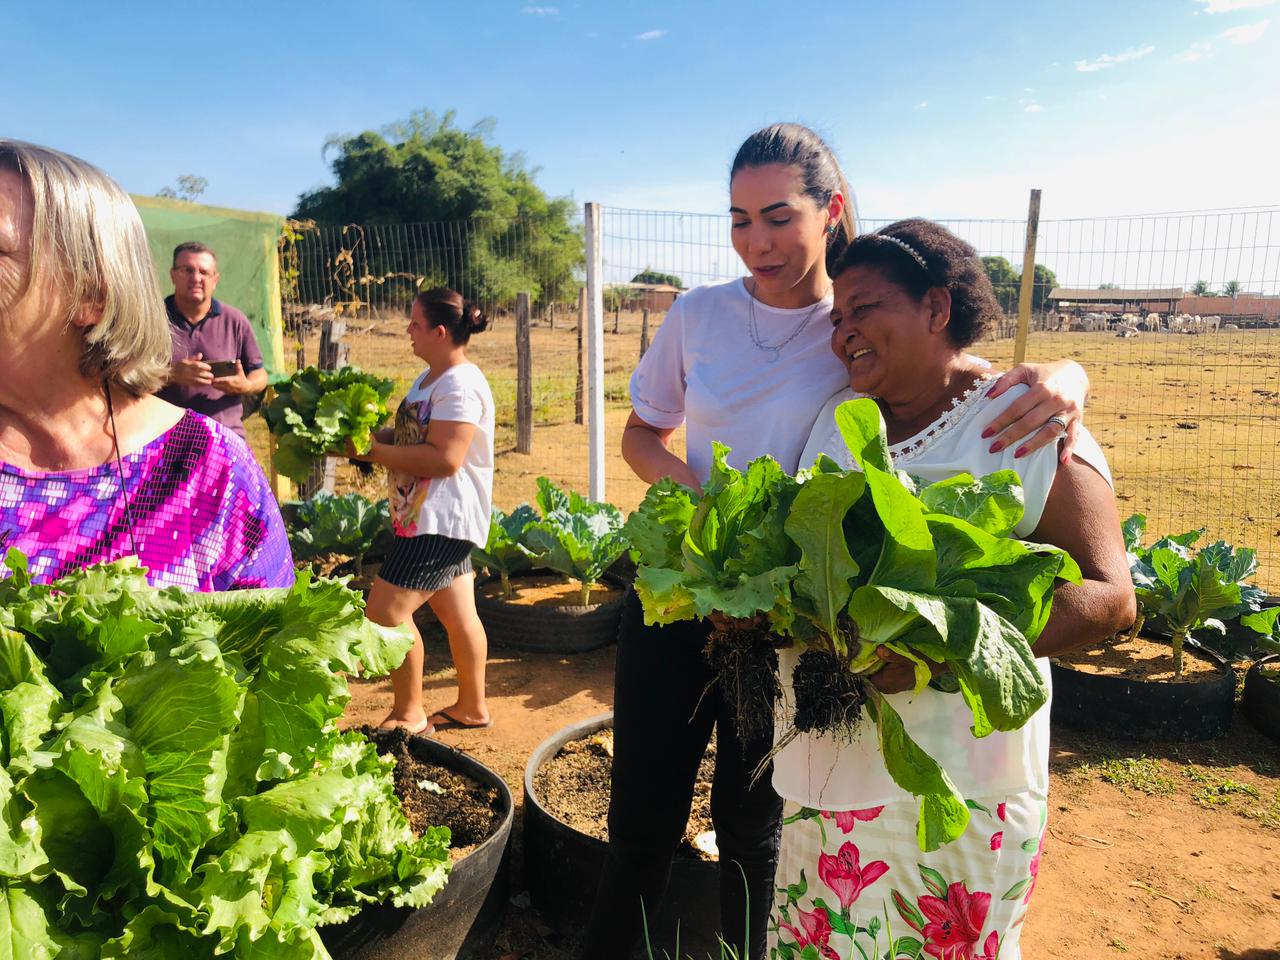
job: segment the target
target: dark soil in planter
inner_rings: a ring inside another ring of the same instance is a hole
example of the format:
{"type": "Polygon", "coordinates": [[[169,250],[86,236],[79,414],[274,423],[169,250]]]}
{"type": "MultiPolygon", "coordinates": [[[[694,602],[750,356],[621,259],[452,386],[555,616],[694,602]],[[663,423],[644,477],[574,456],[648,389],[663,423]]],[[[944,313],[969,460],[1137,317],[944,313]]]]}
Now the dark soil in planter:
{"type": "MultiPolygon", "coordinates": [[[[568,743],[539,769],[534,780],[537,795],[548,812],[577,831],[607,842],[607,822],[613,749],[613,728],[607,728],[585,738],[568,743]]],[[[715,861],[717,857],[704,849],[713,829],[710,810],[710,795],[715,759],[714,739],[700,764],[691,813],[684,837],[677,851],[677,857],[715,861]],[[698,845],[698,837],[704,837],[703,846],[698,845]]]]}
{"type": "Polygon", "coordinates": [[[386,731],[364,725],[357,730],[374,743],[380,755],[392,755],[396,761],[394,776],[395,790],[415,835],[421,835],[427,827],[445,825],[451,829],[450,857],[455,861],[460,860],[496,831],[504,813],[499,792],[496,788],[485,786],[448,768],[420,760],[409,751],[410,735],[402,729],[386,731]],[[419,786],[425,782],[437,785],[441,792],[419,786]]]}
{"type": "MultiPolygon", "coordinates": [[[[500,578],[478,585],[478,593],[487,600],[503,600],[508,604],[544,607],[564,607],[581,605],[581,587],[577,581],[568,580],[557,574],[534,574],[511,578],[511,584],[515,595],[511,598],[505,598],[500,578]]],[[[605,582],[592,587],[590,594],[590,603],[597,604],[619,600],[625,595],[625,589],[605,582]]]]}

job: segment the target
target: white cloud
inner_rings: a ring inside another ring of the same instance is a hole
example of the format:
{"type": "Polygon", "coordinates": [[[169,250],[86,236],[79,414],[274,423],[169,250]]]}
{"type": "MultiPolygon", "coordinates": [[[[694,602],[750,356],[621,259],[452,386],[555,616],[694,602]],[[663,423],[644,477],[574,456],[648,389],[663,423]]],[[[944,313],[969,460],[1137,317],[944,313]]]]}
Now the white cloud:
{"type": "Polygon", "coordinates": [[[536,16],[555,16],[560,14],[559,8],[555,7],[527,6],[522,9],[522,14],[536,16]]]}
{"type": "Polygon", "coordinates": [[[992,101],[998,98],[994,95],[984,95],[983,98],[984,101],[992,101]]]}
{"type": "Polygon", "coordinates": [[[1031,113],[1036,113],[1043,112],[1043,107],[1036,103],[1029,103],[1024,108],[1024,112],[1031,113]]]}
{"type": "Polygon", "coordinates": [[[1237,45],[1243,45],[1255,42],[1262,37],[1271,20],[1265,20],[1258,23],[1237,26],[1228,29],[1220,34],[1220,38],[1237,45]]]}
{"type": "Polygon", "coordinates": [[[1274,4],[1277,0],[1195,0],[1205,6],[1202,12],[1210,14],[1226,13],[1236,11],[1260,8],[1274,4]]]}
{"type": "Polygon", "coordinates": [[[922,109],[928,107],[928,101],[922,101],[917,104],[916,109],[922,109]]]}
{"type": "Polygon", "coordinates": [[[1156,48],[1152,45],[1147,45],[1140,47],[1131,48],[1114,55],[1105,54],[1093,60],[1078,60],[1073,63],[1077,72],[1094,72],[1109,68],[1117,64],[1139,59],[1152,53],[1156,48]]]}
{"type": "Polygon", "coordinates": [[[650,41],[659,39],[666,35],[668,31],[665,29],[657,29],[648,31],[635,35],[634,39],[641,41],[650,41]]]}
{"type": "Polygon", "coordinates": [[[1196,41],[1192,46],[1176,55],[1174,61],[1180,63],[1192,63],[1210,59],[1213,55],[1213,44],[1208,41],[1196,41]]]}

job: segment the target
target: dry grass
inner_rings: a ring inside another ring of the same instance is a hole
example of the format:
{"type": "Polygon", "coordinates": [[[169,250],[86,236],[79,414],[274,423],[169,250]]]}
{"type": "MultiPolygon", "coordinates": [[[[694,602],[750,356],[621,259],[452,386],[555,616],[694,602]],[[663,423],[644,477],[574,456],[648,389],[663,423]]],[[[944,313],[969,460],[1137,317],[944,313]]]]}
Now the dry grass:
{"type": "MultiPolygon", "coordinates": [[[[1086,365],[1094,385],[1086,422],[1109,456],[1122,514],[1145,512],[1153,534],[1205,526],[1210,536],[1257,548],[1262,559],[1261,582],[1277,590],[1280,580],[1280,330],[1244,330],[1198,337],[1163,334],[1124,339],[1101,333],[1034,334],[1030,343],[1030,359],[1071,357],[1086,365]]],[[[587,485],[587,436],[585,427],[574,423],[577,343],[576,328],[536,326],[532,329],[534,432],[534,454],[515,454],[515,349],[513,320],[503,317],[493,330],[474,339],[472,357],[487,373],[498,405],[496,503],[507,508],[532,498],[537,475],[546,475],[584,492],[587,485]]],[[[609,500],[630,511],[642,497],[646,486],[632,476],[618,452],[618,438],[629,411],[627,380],[639,355],[640,315],[622,314],[615,334],[612,314],[605,319],[606,483],[609,500]]],[[[395,379],[399,397],[422,367],[408,349],[402,317],[349,321],[352,363],[395,379]]],[[[1001,368],[1011,364],[1013,340],[980,343],[976,351],[1001,368]]],[[[344,464],[339,485],[379,495],[381,481],[363,482],[344,464]]],[[[250,422],[250,441],[265,463],[266,435],[259,417],[250,422]]],[[[308,358],[317,355],[314,339],[307,344],[308,358]]]]}

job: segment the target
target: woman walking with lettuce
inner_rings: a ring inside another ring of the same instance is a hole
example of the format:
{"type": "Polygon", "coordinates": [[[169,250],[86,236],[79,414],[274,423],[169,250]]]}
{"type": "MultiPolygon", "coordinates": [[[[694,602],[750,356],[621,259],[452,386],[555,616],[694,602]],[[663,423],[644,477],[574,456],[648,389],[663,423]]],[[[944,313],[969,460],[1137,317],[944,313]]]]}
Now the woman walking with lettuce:
{"type": "MultiPolygon", "coordinates": [[[[741,146],[731,167],[730,192],[733,243],[751,277],[692,289],[677,299],[631,380],[632,413],[623,436],[622,453],[639,478],[652,482],[664,476],[698,488],[710,473],[712,440],[730,445],[733,467],[768,453],[793,473],[820,402],[848,381],[829,348],[831,291],[827,262],[842,252],[855,233],[852,196],[834,154],[814,132],[795,124],[778,124],[756,132],[741,146]],[[682,423],[687,424],[687,462],[670,450],[671,436],[682,423]]],[[[718,746],[711,805],[721,863],[721,927],[724,938],[743,960],[763,957],[782,805],[767,776],[750,781],[772,745],[766,735],[744,743],[718,690],[706,691],[713,676],[701,653],[711,628],[704,621],[647,628],[638,601],[630,597],[620,630],[615,689],[615,751],[609,820],[609,849],[582,955],[590,960],[625,958],[638,939],[644,918],[655,916],[667,881],[670,863],[688,816],[699,763],[714,728],[718,746]]],[[[993,442],[1021,453],[1049,444],[1061,434],[1056,426],[1041,431],[1050,415],[1064,414],[1074,434],[1087,383],[1076,364],[1017,368],[992,386],[996,395],[1019,381],[1035,384],[991,424],[993,442]]]]}
{"type": "MultiPolygon", "coordinates": [[[[975,545],[1004,543],[986,534],[962,542],[946,523],[928,527],[940,585],[945,576],[979,581],[934,597],[924,576],[907,596],[947,611],[946,627],[960,639],[977,630],[971,657],[956,668],[983,705],[976,677],[991,675],[1002,696],[989,714],[956,691],[956,674],[929,659],[915,662],[871,641],[850,650],[850,664],[865,671],[847,682],[872,684],[877,720],[864,707],[850,729],[789,735],[784,731],[799,717],[803,661],[799,647],[778,654],[786,704],[772,782],[786,802],[770,944],[781,958],[797,957],[811,945],[823,956],[894,956],[1018,960],[1021,926],[1034,887],[1047,816],[1049,715],[1047,657],[1100,640],[1134,621],[1135,602],[1105,456],[1088,432],[1080,429],[1074,454],[1063,463],[1052,445],[1015,459],[1007,449],[992,453],[982,429],[1027,390],[1019,385],[997,399],[988,395],[997,376],[964,353],[1000,315],[988,277],[974,249],[936,223],[911,219],[856,238],[835,262],[832,349],[847,369],[848,384],[821,411],[799,462],[808,465],[824,453],[848,470],[855,462],[837,419],[837,407],[856,397],[874,397],[887,430],[891,466],[928,485],[968,472],[973,478],[1012,469],[1020,482],[1023,502],[992,489],[989,500],[1007,519],[987,526],[1067,551],[1081,569],[1082,581],[1057,587],[1050,616],[1024,658],[1013,654],[1026,643],[1014,621],[1031,615],[1018,601],[1021,578],[1046,568],[1032,558],[1002,583],[993,579],[1005,555],[975,556],[975,545]],[[924,764],[917,758],[907,774],[904,738],[886,735],[886,714],[944,771],[954,808],[950,823],[939,819],[940,806],[920,805],[924,764]]],[[[874,611],[880,586],[859,588],[850,601],[874,611]]],[[[851,644],[877,624],[870,615],[855,618],[851,644]]],[[[945,643],[939,627],[926,626],[923,642],[945,643]]],[[[894,636],[917,636],[905,619],[894,636]]],[[[896,511],[899,526],[907,524],[905,509],[896,511]]]]}
{"type": "Polygon", "coordinates": [[[377,432],[370,450],[359,458],[388,468],[394,540],[370,592],[366,615],[377,624],[408,627],[415,641],[403,664],[392,673],[394,704],[382,726],[403,728],[416,735],[446,728],[484,728],[491,724],[485,693],[487,638],[475,608],[471,550],[486,542],[491,512],[493,469],[494,402],[485,376],[465,353],[471,336],[488,328],[481,311],[455,291],[441,288],[419,293],[413,302],[408,332],[415,355],[429,364],[409,388],[396,414],[394,428],[377,432]],[[426,602],[446,629],[457,675],[458,693],[455,702],[428,715],[422,700],[424,645],[412,616],[426,602]]]}

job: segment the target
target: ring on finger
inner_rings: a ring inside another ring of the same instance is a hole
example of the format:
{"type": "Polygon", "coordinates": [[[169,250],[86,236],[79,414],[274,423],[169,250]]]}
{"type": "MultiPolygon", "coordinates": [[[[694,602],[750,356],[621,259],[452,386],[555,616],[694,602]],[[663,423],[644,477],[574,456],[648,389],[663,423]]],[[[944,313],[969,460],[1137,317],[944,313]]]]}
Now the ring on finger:
{"type": "Polygon", "coordinates": [[[1068,427],[1068,421],[1063,417],[1055,415],[1048,418],[1044,425],[1047,426],[1050,424],[1057,424],[1060,428],[1061,432],[1065,432],[1068,427]]]}

